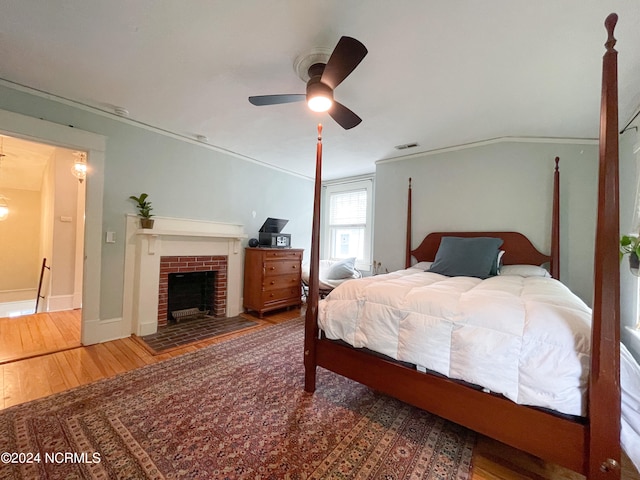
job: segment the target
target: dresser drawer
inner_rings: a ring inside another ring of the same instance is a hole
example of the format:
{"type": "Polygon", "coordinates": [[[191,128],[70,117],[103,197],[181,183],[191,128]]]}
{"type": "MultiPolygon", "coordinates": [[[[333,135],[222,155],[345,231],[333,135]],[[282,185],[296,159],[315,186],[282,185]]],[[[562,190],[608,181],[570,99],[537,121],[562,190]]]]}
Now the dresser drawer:
{"type": "Polygon", "coordinates": [[[262,285],[264,291],[270,290],[274,290],[286,288],[296,287],[300,286],[301,281],[300,276],[296,273],[292,274],[272,276],[266,276],[263,281],[262,285]]]}
{"type": "Polygon", "coordinates": [[[264,273],[266,277],[275,275],[294,274],[299,275],[300,269],[300,261],[295,259],[290,260],[278,260],[268,261],[264,262],[264,273]]]}
{"type": "Polygon", "coordinates": [[[286,250],[282,250],[274,250],[265,252],[264,258],[268,260],[273,259],[302,259],[302,251],[296,251],[286,250]]]}
{"type": "Polygon", "coordinates": [[[262,293],[262,301],[265,307],[269,307],[273,304],[282,303],[280,302],[290,303],[291,299],[300,299],[301,295],[301,288],[299,285],[295,287],[285,288],[274,290],[266,291],[262,293]]]}

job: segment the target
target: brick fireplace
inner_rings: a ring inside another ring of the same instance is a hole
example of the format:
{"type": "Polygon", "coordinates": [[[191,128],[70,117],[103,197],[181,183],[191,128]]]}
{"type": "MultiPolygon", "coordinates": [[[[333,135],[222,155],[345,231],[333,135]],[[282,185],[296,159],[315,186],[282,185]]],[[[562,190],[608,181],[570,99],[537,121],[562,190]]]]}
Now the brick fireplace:
{"type": "Polygon", "coordinates": [[[158,326],[164,326],[168,324],[169,275],[173,273],[215,272],[214,289],[213,308],[210,314],[215,317],[226,317],[227,279],[227,256],[193,256],[164,256],[160,257],[160,266],[158,300],[158,326]]]}
{"type": "Polygon", "coordinates": [[[214,271],[215,297],[212,313],[216,317],[235,317],[242,311],[243,253],[241,242],[246,237],[242,225],[163,217],[155,217],[154,229],[141,229],[137,216],[128,215],[126,228],[125,279],[123,302],[123,313],[124,327],[128,332],[141,336],[157,333],[158,326],[167,324],[167,292],[169,271],[176,270],[183,272],[214,271]]]}

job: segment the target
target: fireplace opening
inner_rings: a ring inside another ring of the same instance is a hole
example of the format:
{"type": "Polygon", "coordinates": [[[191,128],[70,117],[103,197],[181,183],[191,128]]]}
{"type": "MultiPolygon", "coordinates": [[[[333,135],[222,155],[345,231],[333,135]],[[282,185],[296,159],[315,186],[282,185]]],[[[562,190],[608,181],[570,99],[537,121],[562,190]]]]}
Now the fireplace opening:
{"type": "Polygon", "coordinates": [[[174,324],[178,322],[204,317],[209,315],[214,310],[215,290],[215,271],[199,271],[197,272],[183,272],[169,273],[168,277],[167,320],[168,324],[174,324]]]}

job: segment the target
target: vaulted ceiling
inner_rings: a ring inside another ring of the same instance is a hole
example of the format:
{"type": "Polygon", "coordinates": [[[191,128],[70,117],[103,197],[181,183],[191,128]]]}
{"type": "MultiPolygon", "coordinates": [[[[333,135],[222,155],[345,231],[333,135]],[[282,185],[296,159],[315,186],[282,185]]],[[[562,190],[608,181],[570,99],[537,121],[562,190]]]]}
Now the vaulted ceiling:
{"type": "Polygon", "coordinates": [[[500,137],[541,137],[596,138],[598,134],[601,59],[606,38],[603,21],[611,11],[620,16],[616,32],[619,60],[621,128],[640,107],[640,6],[637,0],[490,0],[479,2],[460,0],[314,0],[112,0],[92,3],[85,0],[4,0],[0,17],[0,77],[5,85],[24,86],[107,112],[125,114],[129,120],[158,128],[308,177],[313,175],[317,123],[324,124],[324,175],[326,179],[373,172],[376,161],[500,137]],[[304,53],[320,49],[331,51],[343,34],[359,39],[370,51],[353,73],[335,89],[335,98],[363,118],[361,125],[345,131],[326,114],[313,113],[302,103],[255,107],[246,99],[253,95],[305,92],[305,85],[294,69],[294,60],[304,53]],[[395,145],[418,143],[413,149],[396,150],[395,145]]]}

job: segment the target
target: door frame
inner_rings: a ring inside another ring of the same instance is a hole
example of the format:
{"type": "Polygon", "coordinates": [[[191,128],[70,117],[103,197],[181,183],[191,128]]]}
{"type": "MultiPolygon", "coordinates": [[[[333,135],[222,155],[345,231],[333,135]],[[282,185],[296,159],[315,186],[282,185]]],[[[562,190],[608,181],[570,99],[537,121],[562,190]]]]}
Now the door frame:
{"type": "Polygon", "coordinates": [[[106,137],[102,135],[4,110],[0,110],[0,133],[36,142],[48,144],[74,150],[82,150],[88,152],[87,166],[84,238],[84,254],[82,304],[81,343],[85,345],[101,342],[100,307],[102,243],[102,207],[104,187],[104,168],[106,145],[106,137]]]}

